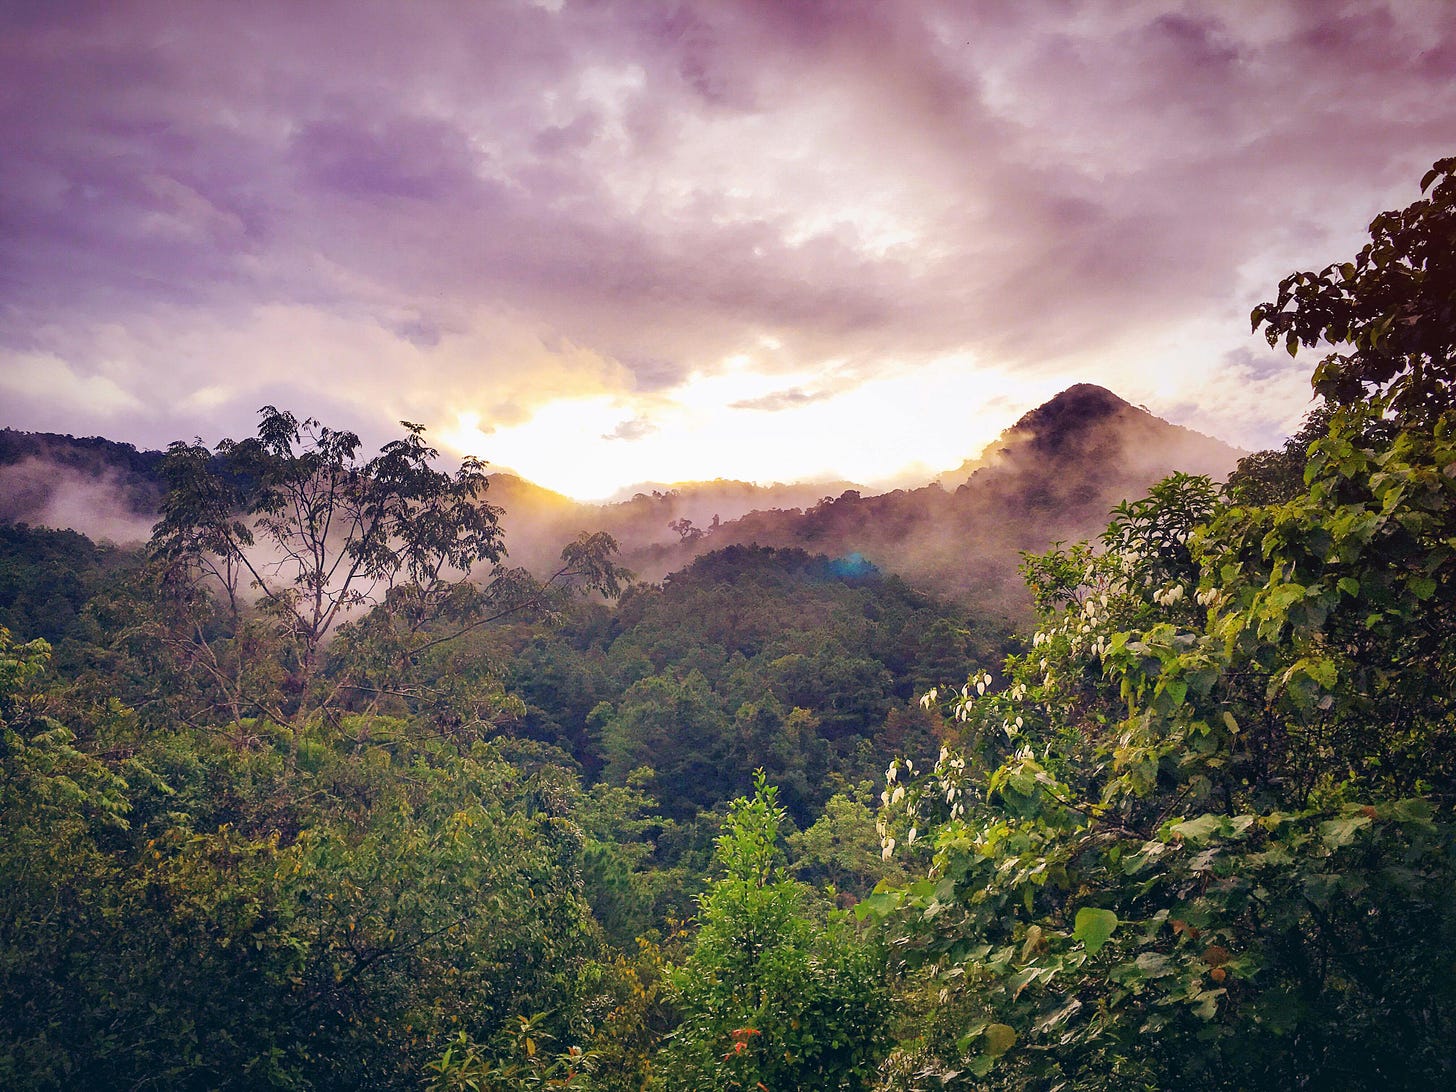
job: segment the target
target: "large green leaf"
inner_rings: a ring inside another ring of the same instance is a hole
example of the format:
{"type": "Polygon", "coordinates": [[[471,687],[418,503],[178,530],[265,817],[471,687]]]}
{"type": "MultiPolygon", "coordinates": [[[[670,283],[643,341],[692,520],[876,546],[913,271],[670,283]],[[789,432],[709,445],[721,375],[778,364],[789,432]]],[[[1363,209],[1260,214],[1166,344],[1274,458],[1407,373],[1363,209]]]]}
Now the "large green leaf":
{"type": "Polygon", "coordinates": [[[1119,924],[1119,919],[1116,913],[1105,909],[1084,907],[1076,913],[1073,935],[1083,943],[1089,954],[1096,954],[1106,942],[1119,924]]]}

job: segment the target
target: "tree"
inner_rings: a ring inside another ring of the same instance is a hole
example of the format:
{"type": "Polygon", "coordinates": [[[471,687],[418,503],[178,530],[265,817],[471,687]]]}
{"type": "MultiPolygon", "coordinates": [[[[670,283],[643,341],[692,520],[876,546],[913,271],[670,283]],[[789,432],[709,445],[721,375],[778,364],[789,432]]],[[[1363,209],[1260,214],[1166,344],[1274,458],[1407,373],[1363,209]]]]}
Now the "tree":
{"type": "MultiPolygon", "coordinates": [[[[235,722],[248,713],[263,714],[281,723],[333,707],[343,692],[360,687],[359,672],[372,675],[371,693],[389,689],[422,653],[497,616],[546,602],[543,586],[523,572],[498,566],[505,552],[496,509],[482,500],[489,483],[478,459],[466,458],[454,474],[432,468],[439,452],[425,443],[422,426],[404,422],[405,434],[364,461],[358,436],[270,406],[263,408],[256,438],[222,441],[213,452],[201,444],[173,443],[160,468],[169,486],[151,544],[163,587],[171,592],[174,622],[187,633],[171,646],[235,722]],[[325,641],[349,621],[354,670],[325,679],[322,670],[325,641]],[[469,578],[474,566],[494,565],[492,580],[483,587],[469,578]],[[286,671],[284,678],[259,677],[256,667],[277,660],[286,671]],[[441,634],[430,629],[439,622],[453,626],[441,634]]],[[[624,573],[609,562],[616,545],[606,535],[585,535],[563,552],[563,567],[545,585],[578,582],[614,594],[624,573]]]]}
{"type": "Polygon", "coordinates": [[[1314,392],[1343,411],[1358,409],[1397,415],[1406,428],[1433,425],[1456,406],[1456,216],[1456,157],[1439,160],[1422,179],[1421,190],[1430,194],[1401,211],[1381,213],[1370,225],[1371,240],[1351,262],[1334,263],[1317,272],[1296,272],[1281,280],[1275,300],[1257,305],[1250,316],[1254,330],[1262,327],[1270,345],[1284,344],[1291,355],[1324,342],[1337,349],[1322,360],[1313,375],[1314,392]]]}
{"type": "Polygon", "coordinates": [[[788,835],[787,842],[794,858],[793,871],[803,881],[817,887],[829,886],[843,899],[856,900],[865,896],[881,879],[905,880],[895,863],[883,860],[874,811],[860,797],[872,798],[871,783],[867,781],[860,784],[853,794],[837,793],[828,800],[821,815],[807,829],[788,835]]]}
{"type": "Polygon", "coordinates": [[[714,858],[722,875],[700,899],[699,931],[689,958],[671,977],[683,1018],[664,1051],[660,1065],[668,1090],[803,1089],[848,1090],[868,1087],[885,1044],[888,1002],[875,949],[858,938],[843,913],[829,910],[821,920],[812,919],[807,888],[784,875],[778,842],[783,816],[775,791],[758,771],[753,796],[732,802],[714,858]]]}
{"type": "Polygon", "coordinates": [[[75,1004],[75,994],[67,989],[73,968],[94,946],[96,935],[115,940],[107,922],[109,890],[115,886],[117,869],[99,842],[129,828],[127,783],[117,772],[77,747],[77,733],[51,716],[41,679],[49,660],[50,647],[41,639],[17,645],[7,630],[0,626],[0,830],[0,970],[0,1082],[9,1088],[58,1087],[69,1082],[68,1038],[57,1017],[75,1004]]]}
{"type": "Polygon", "coordinates": [[[1311,442],[1300,486],[1282,477],[1267,504],[1241,490],[1222,497],[1196,479],[1174,479],[1116,513],[1100,553],[1075,546],[1027,562],[1041,617],[1029,652],[1009,659],[1004,690],[984,674],[945,702],[961,733],[928,770],[892,765],[882,820],[885,848],[925,877],[861,904],[886,921],[910,982],[936,998],[898,1068],[996,1087],[1066,1084],[1080,1088],[1437,1087],[1456,1077],[1456,994],[1447,970],[1456,956],[1456,917],[1448,893],[1456,878],[1456,687],[1456,479],[1456,410],[1450,399],[1456,160],[1436,164],[1432,197],[1372,223],[1372,242],[1355,262],[1289,278],[1254,315],[1293,350],[1325,340],[1337,348],[1316,370],[1313,383],[1329,409],[1327,430],[1311,442]]]}
{"type": "Polygon", "coordinates": [[[626,784],[633,771],[649,764],[655,771],[665,815],[676,820],[690,819],[701,807],[711,806],[726,795],[722,790],[721,764],[728,747],[728,718],[719,707],[708,684],[699,671],[691,670],[681,677],[670,674],[647,676],[628,688],[615,708],[603,704],[591,715],[600,725],[601,751],[605,759],[604,778],[615,784],[626,784]]]}
{"type": "Polygon", "coordinates": [[[1307,414],[1299,430],[1279,449],[1254,452],[1241,459],[1226,483],[1230,498],[1243,505],[1266,505],[1283,503],[1292,500],[1303,492],[1305,470],[1308,464],[1311,445],[1328,434],[1332,409],[1323,404],[1307,414]]]}

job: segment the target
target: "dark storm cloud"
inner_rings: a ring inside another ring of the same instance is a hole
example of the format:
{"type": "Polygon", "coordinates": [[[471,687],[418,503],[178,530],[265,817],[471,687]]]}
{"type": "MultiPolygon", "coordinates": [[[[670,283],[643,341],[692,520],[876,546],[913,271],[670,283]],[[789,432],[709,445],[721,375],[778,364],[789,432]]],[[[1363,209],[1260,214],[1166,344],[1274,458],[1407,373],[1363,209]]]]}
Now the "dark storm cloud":
{"type": "MultiPolygon", "coordinates": [[[[884,3],[682,2],[521,3],[180,5],[156,3],[7,6],[0,34],[0,348],[7,371],[64,367],[80,430],[138,421],[131,438],[159,442],[182,421],[252,412],[255,393],[217,378],[261,327],[259,355],[345,329],[378,329],[380,363],[346,373],[323,351],[312,382],[387,416],[430,409],[427,383],[485,405],[529,405],[528,370],[544,399],[582,388],[659,392],[749,350],[763,370],[832,367],[843,384],[950,352],[970,352],[1006,367],[1056,368],[1204,317],[1232,324],[1210,367],[1243,335],[1236,323],[1288,267],[1344,257],[1373,213],[1413,197],[1411,181],[1450,146],[1456,102],[1456,17],[1444,3],[884,3]],[[226,360],[207,359],[218,330],[236,332],[226,360]]],[[[45,391],[17,382],[10,404],[38,415],[45,391]]],[[[788,408],[801,391],[789,391],[754,408],[788,408]]],[[[271,365],[293,383],[299,368],[271,365]]]]}

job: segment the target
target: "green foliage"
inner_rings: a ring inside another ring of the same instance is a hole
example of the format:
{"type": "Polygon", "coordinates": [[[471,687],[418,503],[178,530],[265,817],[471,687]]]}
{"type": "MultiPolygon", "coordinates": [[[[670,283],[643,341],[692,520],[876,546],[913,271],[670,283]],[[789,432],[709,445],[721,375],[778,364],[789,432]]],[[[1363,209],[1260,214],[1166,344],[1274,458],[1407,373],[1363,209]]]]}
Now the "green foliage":
{"type": "Polygon", "coordinates": [[[181,1087],[377,1088],[413,1083],[447,1038],[461,1032],[488,1039],[520,1013],[553,1009],[552,1035],[583,1019],[574,988],[598,946],[578,881],[581,837],[564,810],[573,788],[558,770],[525,775],[486,746],[411,741],[405,724],[377,718],[345,719],[339,732],[258,730],[271,742],[250,752],[193,732],[141,736],[123,709],[106,707],[89,714],[83,738],[47,714],[55,699],[43,688],[44,644],[14,646],[0,634],[0,818],[7,835],[0,845],[0,1042],[0,1076],[7,1088],[128,1087],[145,1080],[181,1087]]]}
{"type": "Polygon", "coordinates": [[[729,1089],[780,1088],[851,1089],[868,1087],[884,1047],[888,997],[880,980],[878,951],[858,938],[844,914],[831,910],[820,921],[812,918],[807,889],[784,875],[777,838],[785,815],[760,770],[752,797],[733,802],[719,839],[716,861],[722,874],[702,897],[699,932],[688,960],[670,976],[683,1017],[664,1050],[659,1064],[667,1089],[729,1089]]]}
{"type": "Polygon", "coordinates": [[[123,559],[113,547],[99,546],[74,531],[33,528],[25,525],[0,524],[0,624],[15,634],[47,640],[53,647],[65,642],[72,646],[96,639],[95,627],[84,614],[86,604],[108,578],[113,578],[123,559]]]}
{"type": "Polygon", "coordinates": [[[659,861],[658,842],[677,834],[677,824],[657,814],[658,804],[646,791],[655,779],[651,770],[644,768],[633,773],[624,787],[600,783],[592,787],[576,808],[575,816],[584,833],[582,869],[584,892],[606,936],[621,949],[630,950],[636,940],[674,917],[683,918],[690,912],[691,898],[698,888],[683,865],[665,866],[659,861]]]}
{"type": "Polygon", "coordinates": [[[1169,479],[1145,501],[1118,509],[1101,553],[1073,547],[1028,562],[1042,617],[1029,653],[1009,659],[1004,689],[985,677],[947,702],[962,735],[927,772],[893,765],[883,816],[885,846],[924,877],[871,896],[862,911],[884,919],[911,997],[940,996],[889,1068],[895,1085],[1113,1088],[1440,1087],[1456,1077],[1450,1042],[1456,1031],[1456,914],[1448,895],[1456,878],[1456,697],[1456,553],[1456,427],[1450,395],[1454,161],[1441,162],[1431,199],[1377,219],[1358,261],[1288,278],[1254,317],[1293,349],[1323,340],[1352,347],[1322,362],[1313,382],[1330,406],[1295,485],[1285,467],[1264,482],[1246,476],[1223,498],[1198,479],[1169,479]]]}
{"type": "Polygon", "coordinates": [[[545,1016],[538,1014],[528,1017],[519,1017],[495,1036],[491,1049],[482,1049],[462,1030],[437,1059],[430,1062],[426,1068],[432,1074],[425,1086],[428,1092],[524,1092],[529,1089],[588,1089],[594,1058],[579,1047],[571,1046],[559,1052],[546,1048],[553,1037],[541,1027],[545,1016]]]}
{"type": "Polygon", "coordinates": [[[657,587],[636,587],[623,596],[613,616],[584,611],[555,632],[532,640],[511,676],[528,705],[527,730],[568,746],[584,768],[617,785],[643,764],[657,771],[656,791],[667,813],[681,822],[728,799],[722,768],[765,768],[796,823],[811,823],[833,791],[877,773],[904,737],[931,738],[937,722],[914,705],[915,679],[960,680],[974,661],[1001,655],[1007,638],[990,624],[951,618],[949,609],[874,571],[858,572],[800,551],[734,547],[704,556],[657,587]]]}
{"type": "Polygon", "coordinates": [[[869,796],[869,783],[864,783],[856,795],[839,793],[829,799],[821,816],[805,830],[790,834],[786,840],[793,859],[792,870],[799,879],[817,888],[829,888],[844,897],[854,900],[864,898],[881,879],[902,881],[905,877],[897,862],[883,860],[874,811],[861,798],[869,796]]]}
{"type": "Polygon", "coordinates": [[[1311,445],[1328,434],[1332,412],[1329,406],[1322,404],[1307,415],[1299,431],[1279,449],[1256,452],[1242,458],[1227,481],[1227,491],[1231,499],[1243,505],[1273,505],[1293,500],[1304,491],[1304,478],[1311,445]]]}
{"type": "Polygon", "coordinates": [[[656,675],[640,680],[627,690],[615,711],[602,719],[601,747],[605,760],[604,774],[609,780],[622,781],[632,772],[651,763],[667,804],[670,818],[687,819],[715,801],[727,743],[727,720],[702,674],[693,669],[681,679],[656,675]]]}

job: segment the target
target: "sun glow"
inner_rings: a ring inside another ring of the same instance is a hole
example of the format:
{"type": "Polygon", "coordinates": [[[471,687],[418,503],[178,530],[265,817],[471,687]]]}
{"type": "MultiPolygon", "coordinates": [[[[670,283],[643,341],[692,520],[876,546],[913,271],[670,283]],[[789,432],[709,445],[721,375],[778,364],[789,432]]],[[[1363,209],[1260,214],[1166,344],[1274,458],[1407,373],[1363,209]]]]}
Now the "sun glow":
{"type": "Polygon", "coordinates": [[[755,370],[747,354],[725,360],[722,371],[694,376],[670,392],[651,396],[603,395],[547,402],[522,424],[491,429],[476,411],[460,410],[456,426],[443,432],[443,444],[463,454],[475,454],[550,489],[584,500],[600,500],[636,483],[700,480],[727,477],[759,482],[846,479],[869,485],[919,484],[975,455],[1022,412],[1059,390],[1055,380],[1038,383],[977,366],[961,355],[869,379],[847,389],[827,390],[815,385],[824,373],[770,374],[755,370]]]}

